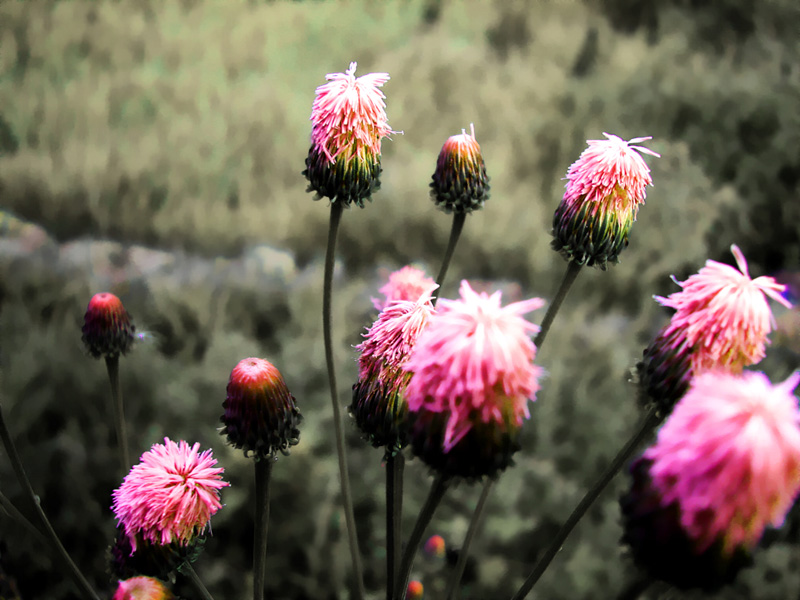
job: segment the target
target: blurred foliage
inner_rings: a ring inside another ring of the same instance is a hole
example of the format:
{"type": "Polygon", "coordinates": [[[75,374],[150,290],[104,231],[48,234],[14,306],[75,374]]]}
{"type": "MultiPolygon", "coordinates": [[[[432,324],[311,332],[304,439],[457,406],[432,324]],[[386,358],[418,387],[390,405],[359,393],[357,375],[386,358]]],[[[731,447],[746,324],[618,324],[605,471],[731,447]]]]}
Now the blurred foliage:
{"type": "MultiPolygon", "coordinates": [[[[580,275],[539,359],[548,372],[514,467],[502,476],[491,496],[463,598],[510,597],[558,526],[631,431],[638,417],[627,373],[666,316],[649,297],[675,290],[669,274],[684,278],[709,258],[731,262],[730,244],[742,247],[754,275],[798,270],[800,263],[800,59],[800,7],[795,0],[677,0],[449,1],[231,2],[138,0],[130,2],[7,2],[0,5],[0,208],[0,355],[3,407],[34,485],[66,546],[105,597],[111,596],[104,554],[114,535],[109,494],[120,482],[104,366],[82,354],[79,327],[90,295],[105,289],[119,294],[149,340],[123,361],[121,374],[132,446],[138,453],[167,436],[212,447],[231,484],[197,570],[217,598],[244,598],[250,584],[252,465],[225,445],[217,431],[229,371],[243,356],[264,356],[280,367],[305,416],[300,445],[273,470],[268,577],[272,598],[346,598],[349,571],[321,338],[321,275],[328,214],[325,202],[313,202],[300,175],[308,149],[310,108],[315,87],[356,59],[359,74],[386,70],[392,77],[385,90],[391,127],[404,132],[383,143],[383,185],[371,206],[346,212],[340,232],[333,326],[341,397],[346,402],[356,374],[353,346],[373,316],[370,302],[388,270],[415,261],[436,272],[451,222],[428,199],[428,184],[442,142],[473,122],[491,180],[492,196],[484,210],[469,217],[444,292],[451,296],[465,276],[504,289],[507,302],[532,295],[551,297],[564,271],[563,261],[549,249],[550,224],[568,166],[603,130],[628,138],[649,134],[662,159],[649,159],[655,182],[618,266],[580,275]]],[[[537,587],[537,598],[611,598],[629,582],[633,568],[621,547],[617,498],[628,481],[621,475],[578,527],[537,587]]],[[[379,594],[384,566],[382,457],[348,429],[349,457],[368,589],[379,594]]],[[[0,579],[16,579],[22,599],[76,597],[46,552],[12,520],[0,514],[0,579]]],[[[718,597],[780,599],[797,596],[800,581],[796,535],[783,538],[759,555],[755,566],[718,597]]],[[[449,494],[430,527],[457,551],[480,490],[463,484],[449,494]]],[[[404,531],[409,531],[431,481],[422,464],[412,460],[407,469],[404,531]]],[[[798,366],[797,331],[774,345],[764,368],[777,377],[798,366]]],[[[419,572],[432,599],[449,570],[448,562],[420,561],[419,572]]],[[[20,491],[6,459],[0,461],[2,492],[22,506],[20,491]]],[[[654,585],[643,597],[695,598],[654,585]]],[[[193,597],[181,580],[175,591],[193,597]]]]}

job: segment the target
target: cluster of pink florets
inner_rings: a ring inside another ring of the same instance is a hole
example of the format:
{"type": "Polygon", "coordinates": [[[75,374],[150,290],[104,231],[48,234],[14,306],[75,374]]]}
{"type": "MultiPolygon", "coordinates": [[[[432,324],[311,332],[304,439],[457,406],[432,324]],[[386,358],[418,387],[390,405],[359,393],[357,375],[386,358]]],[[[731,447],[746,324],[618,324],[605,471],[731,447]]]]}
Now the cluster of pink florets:
{"type": "Polygon", "coordinates": [[[221,480],[222,468],[218,468],[210,450],[199,452],[199,443],[190,446],[184,440],[177,443],[165,438],[165,444],[154,444],[151,450],[142,455],[141,462],[132,468],[122,484],[113,494],[113,512],[129,539],[132,549],[136,552],[138,540],[144,540],[155,545],[188,544],[208,527],[211,518],[222,506],[219,497],[219,490],[229,484],[221,480]]]}

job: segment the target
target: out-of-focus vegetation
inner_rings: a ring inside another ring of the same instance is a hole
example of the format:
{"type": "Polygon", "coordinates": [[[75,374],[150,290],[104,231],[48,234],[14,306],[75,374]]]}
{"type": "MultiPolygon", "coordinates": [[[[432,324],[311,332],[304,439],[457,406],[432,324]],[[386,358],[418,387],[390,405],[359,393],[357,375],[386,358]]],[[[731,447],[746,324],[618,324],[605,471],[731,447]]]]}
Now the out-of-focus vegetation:
{"type": "MultiPolygon", "coordinates": [[[[310,105],[323,76],[359,61],[358,74],[386,70],[392,78],[385,88],[391,127],[405,132],[384,143],[382,188],[368,207],[346,211],[340,234],[333,314],[342,403],[356,375],[353,346],[373,315],[370,301],[387,270],[415,261],[436,272],[451,221],[428,199],[428,183],[443,140],[473,123],[491,176],[492,196],[483,210],[469,217],[443,293],[453,295],[461,277],[503,287],[508,301],[532,295],[552,297],[565,266],[549,246],[550,224],[568,166],[603,130],[628,138],[649,134],[662,159],[649,159],[655,181],[620,263],[605,272],[588,270],[580,276],[539,358],[549,373],[532,411],[516,466],[503,475],[491,496],[463,597],[506,598],[520,585],[541,549],[632,429],[639,416],[627,373],[666,316],[649,297],[676,289],[667,276],[683,278],[709,258],[730,262],[729,245],[740,245],[754,275],[796,270],[800,264],[800,45],[800,7],[795,0],[545,1],[234,2],[141,0],[134,2],[7,2],[0,5],[0,343],[2,402],[31,479],[66,546],[103,595],[111,596],[104,554],[114,535],[109,493],[119,484],[104,367],[81,353],[79,327],[87,302],[96,291],[115,291],[151,338],[121,363],[132,446],[138,454],[167,435],[212,446],[231,484],[196,569],[217,598],[245,598],[251,561],[251,464],[226,446],[216,431],[229,370],[244,356],[264,356],[280,367],[305,416],[300,445],[274,468],[267,578],[274,598],[346,598],[349,572],[321,341],[321,264],[328,218],[326,202],[313,202],[301,174],[308,149],[310,105]]],[[[537,598],[612,598],[633,575],[633,566],[621,548],[617,497],[628,481],[621,475],[581,523],[536,589],[537,598]]],[[[349,430],[348,445],[367,587],[377,594],[384,577],[382,456],[349,430]]],[[[6,515],[0,515],[0,567],[26,600],[76,597],[46,552],[6,515]]],[[[788,534],[757,556],[756,565],[717,597],[783,599],[800,593],[800,550],[788,534]]],[[[463,538],[479,490],[463,484],[448,496],[431,525],[455,550],[463,538]]],[[[764,368],[777,380],[798,366],[796,331],[773,346],[764,368]]],[[[425,467],[413,460],[406,472],[406,532],[430,484],[425,467]]],[[[450,567],[429,560],[417,570],[432,600],[450,567]]],[[[1,456],[0,487],[12,500],[23,500],[7,460],[1,456]]],[[[646,598],[667,593],[656,585],[646,598]]],[[[180,580],[176,591],[193,597],[180,580]]]]}

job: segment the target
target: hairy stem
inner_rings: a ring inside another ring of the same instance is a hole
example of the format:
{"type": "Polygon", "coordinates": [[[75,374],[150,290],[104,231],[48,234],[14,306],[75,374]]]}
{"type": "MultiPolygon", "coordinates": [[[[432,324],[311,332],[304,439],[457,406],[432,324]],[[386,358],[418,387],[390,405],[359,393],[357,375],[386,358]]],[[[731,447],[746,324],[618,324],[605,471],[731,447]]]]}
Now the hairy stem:
{"type": "Polygon", "coordinates": [[[264,595],[268,525],[269,519],[269,504],[270,482],[273,460],[261,458],[254,462],[255,468],[255,493],[256,497],[255,514],[254,554],[253,562],[254,590],[254,600],[264,600],[264,595]]]}
{"type": "Polygon", "coordinates": [[[331,325],[331,308],[332,284],[337,233],[344,205],[336,201],[331,204],[331,209],[324,272],[323,297],[323,322],[324,342],[333,416],[342,497],[354,577],[356,585],[355,600],[363,600],[365,593],[360,556],[357,537],[345,450],[344,436],[341,419],[333,356],[331,325]]]}
{"type": "Polygon", "coordinates": [[[131,466],[126,429],[122,395],[119,377],[119,356],[107,356],[105,360],[110,383],[112,398],[112,407],[114,414],[116,435],[119,455],[123,477],[127,474],[131,466]]]}
{"type": "Polygon", "coordinates": [[[63,546],[55,531],[47,518],[31,485],[26,475],[15,445],[6,426],[2,411],[2,406],[0,406],[0,436],[20,485],[35,508],[46,536],[49,538],[50,544],[65,570],[68,572],[77,588],[81,591],[84,598],[95,600],[100,599],[73,561],[63,546]]]}
{"type": "Polygon", "coordinates": [[[534,340],[537,349],[541,347],[554,319],[560,308],[567,294],[581,269],[582,265],[570,260],[566,271],[556,295],[548,308],[541,325],[540,330],[534,340]]]}
{"type": "Polygon", "coordinates": [[[434,307],[438,298],[441,294],[442,287],[456,246],[465,222],[466,216],[466,212],[455,212],[453,215],[453,220],[448,244],[436,281],[438,287],[432,300],[434,307]]]}
{"type": "Polygon", "coordinates": [[[517,593],[513,596],[512,600],[521,600],[526,597],[561,548],[565,540],[593,503],[626,462],[639,445],[655,428],[662,419],[657,412],[657,408],[654,404],[644,416],[638,428],[612,461],[605,471],[586,494],[565,522],[537,563],[531,573],[517,593]]]}
{"type": "Polygon", "coordinates": [[[180,571],[187,576],[202,599],[203,600],[214,600],[212,596],[197,574],[191,563],[187,562],[181,567],[180,571]]]}
{"type": "Polygon", "coordinates": [[[404,466],[405,460],[401,451],[393,455],[388,454],[386,458],[386,520],[387,550],[387,577],[386,588],[387,600],[392,600],[392,596],[398,567],[397,562],[400,555],[400,547],[402,531],[401,525],[402,521],[402,499],[404,466]]]}
{"type": "Polygon", "coordinates": [[[431,520],[435,511],[448,488],[451,481],[450,477],[440,474],[435,478],[428,496],[419,514],[413,530],[406,545],[398,573],[394,596],[394,600],[402,600],[404,597],[414,559],[420,544],[424,532],[431,520]]]}

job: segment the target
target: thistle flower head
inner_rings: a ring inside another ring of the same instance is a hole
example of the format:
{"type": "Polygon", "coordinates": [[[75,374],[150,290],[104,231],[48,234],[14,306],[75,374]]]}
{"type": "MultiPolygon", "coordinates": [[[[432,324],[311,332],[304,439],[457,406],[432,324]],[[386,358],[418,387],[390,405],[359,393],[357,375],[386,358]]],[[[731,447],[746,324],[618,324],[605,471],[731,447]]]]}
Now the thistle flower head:
{"type": "Polygon", "coordinates": [[[793,390],[800,381],[800,371],[781,384],[773,385],[762,372],[746,372],[740,375],[711,371],[694,377],[689,390],[660,431],[656,444],[645,452],[644,457],[652,462],[650,476],[664,507],[676,502],[680,509],[682,527],[695,543],[697,552],[703,552],[717,540],[722,540],[722,552],[729,555],[739,546],[753,549],[768,524],[780,527],[800,488],[800,412],[793,390]]]}
{"type": "Polygon", "coordinates": [[[376,447],[386,446],[388,451],[393,453],[401,449],[407,441],[406,428],[407,407],[403,396],[410,376],[403,368],[419,336],[426,326],[434,310],[430,296],[438,286],[432,281],[415,300],[395,300],[388,303],[365,335],[364,341],[356,347],[361,353],[359,360],[359,380],[353,388],[353,399],[350,410],[361,430],[376,447]]]}
{"type": "Polygon", "coordinates": [[[138,576],[119,582],[117,589],[112,600],[171,600],[175,597],[162,582],[155,578],[144,576],[138,576]]]}
{"type": "Polygon", "coordinates": [[[209,527],[210,517],[220,509],[219,490],[229,484],[221,480],[222,468],[218,468],[210,450],[199,452],[199,442],[190,447],[184,440],[176,443],[166,438],[164,444],[154,444],[150,450],[142,455],[140,463],[134,465],[120,487],[113,492],[113,510],[119,525],[123,527],[134,553],[140,540],[162,546],[174,543],[184,546],[189,545],[209,527]]]}
{"type": "Polygon", "coordinates": [[[752,562],[751,555],[767,525],[780,526],[800,490],[800,411],[792,391],[800,381],[800,373],[795,373],[783,383],[773,385],[762,372],[735,374],[719,371],[709,371],[695,376],[689,389],[659,432],[657,440],[632,466],[633,486],[621,499],[625,530],[623,540],[631,547],[633,558],[653,576],[685,589],[696,588],[713,591],[732,581],[738,572],[752,562]]]}
{"type": "Polygon", "coordinates": [[[697,273],[683,282],[675,282],[683,289],[666,297],[654,297],[658,302],[676,310],[668,327],[668,334],[679,330],[692,350],[692,367],[695,374],[715,367],[737,372],[745,366],[757,363],[764,357],[768,334],[776,325],[768,301],[768,297],[788,307],[792,306],[781,294],[785,287],[768,276],[750,279],[745,258],[737,245],[730,247],[739,269],[711,260],[697,273]]]}
{"type": "Polygon", "coordinates": [[[409,265],[391,273],[387,283],[378,290],[384,295],[385,300],[373,299],[373,304],[378,311],[382,310],[390,303],[395,300],[403,300],[415,302],[418,299],[435,284],[434,280],[426,275],[424,270],[409,265]]]}
{"type": "Polygon", "coordinates": [[[299,443],[299,425],[303,418],[297,408],[294,396],[290,392],[281,374],[273,364],[264,359],[251,357],[241,360],[232,371],[227,388],[227,397],[223,403],[224,413],[220,420],[224,425],[221,432],[235,448],[244,450],[245,456],[252,451],[257,459],[273,459],[278,451],[285,455],[289,454],[290,447],[299,443]]]}
{"type": "Polygon", "coordinates": [[[406,392],[409,408],[415,421],[412,437],[415,451],[432,466],[439,469],[442,460],[458,474],[468,473],[468,477],[479,477],[509,465],[505,459],[497,463],[493,452],[500,444],[507,448],[514,446],[506,441],[515,437],[524,419],[529,417],[527,402],[535,397],[541,370],[532,363],[537,350],[529,336],[539,329],[521,316],[544,305],[541,299],[535,298],[501,307],[500,291],[492,295],[475,292],[466,281],[462,281],[459,300],[440,300],[435,313],[418,340],[404,368],[412,374],[406,392]],[[456,452],[454,457],[441,456],[453,453],[461,443],[473,451],[480,451],[488,461],[468,460],[456,452]],[[441,448],[431,442],[431,436],[438,438],[441,433],[441,448]],[[474,470],[481,464],[488,467],[486,473],[474,470]],[[433,431],[440,425],[444,426],[444,431],[433,431]],[[464,441],[472,431],[474,439],[464,441]]]}
{"type": "Polygon", "coordinates": [[[638,144],[652,138],[640,137],[626,141],[617,136],[605,133],[606,140],[587,140],[588,147],[568,170],[566,189],[561,202],[554,215],[552,247],[566,258],[579,264],[597,265],[604,269],[608,262],[617,262],[619,253],[627,246],[629,231],[637,216],[639,205],[643,204],[646,196],[645,187],[652,184],[650,172],[640,153],[644,153],[658,157],[658,154],[638,144]]]}
{"type": "Polygon", "coordinates": [[[445,142],[440,152],[430,186],[432,199],[436,205],[447,213],[455,212],[468,213],[481,208],[489,197],[490,186],[480,146],[476,140],[473,124],[469,134],[463,129],[461,134],[452,136],[445,142]]]}
{"type": "Polygon", "coordinates": [[[356,65],[354,61],[345,73],[331,73],[326,76],[328,83],[317,87],[310,120],[312,124],[311,144],[304,174],[309,181],[309,191],[314,191],[320,197],[327,197],[333,202],[338,201],[348,204],[354,202],[363,207],[363,202],[379,187],[381,139],[395,132],[389,127],[385,110],[384,95],[379,88],[390,79],[387,73],[374,73],[355,78],[356,65]]]}
{"type": "Polygon", "coordinates": [[[82,328],[82,339],[88,352],[95,358],[106,357],[112,358],[127,353],[134,344],[135,336],[135,327],[130,317],[119,298],[115,295],[107,292],[94,294],[89,303],[84,318],[84,324],[82,328]]]}

